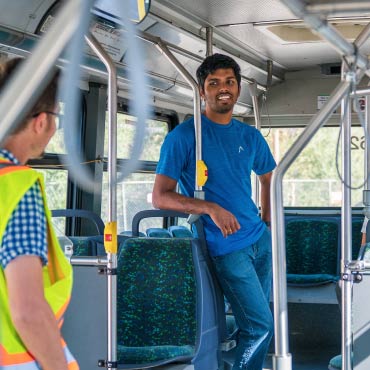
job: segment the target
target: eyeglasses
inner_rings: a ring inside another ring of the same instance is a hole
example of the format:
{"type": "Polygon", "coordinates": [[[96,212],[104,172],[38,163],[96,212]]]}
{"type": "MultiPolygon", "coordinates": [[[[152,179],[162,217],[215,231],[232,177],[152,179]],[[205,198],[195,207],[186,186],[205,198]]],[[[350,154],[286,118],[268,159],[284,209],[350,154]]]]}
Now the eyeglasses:
{"type": "Polygon", "coordinates": [[[55,119],[56,129],[59,130],[63,128],[63,118],[64,116],[62,114],[50,111],[41,111],[43,112],[36,113],[31,116],[34,118],[43,113],[49,114],[55,116],[55,119]]]}

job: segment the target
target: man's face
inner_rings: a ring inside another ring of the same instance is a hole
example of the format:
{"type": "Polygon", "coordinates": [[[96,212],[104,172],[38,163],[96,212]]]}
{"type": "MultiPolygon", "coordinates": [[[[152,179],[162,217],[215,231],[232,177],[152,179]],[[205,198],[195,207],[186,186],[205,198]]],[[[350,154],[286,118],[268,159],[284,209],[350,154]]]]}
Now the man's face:
{"type": "Polygon", "coordinates": [[[225,69],[218,69],[212,74],[208,75],[205,81],[203,91],[201,88],[201,96],[204,100],[206,104],[206,112],[208,112],[223,114],[232,111],[234,106],[235,105],[240,94],[240,91],[235,74],[232,68],[225,69]]]}

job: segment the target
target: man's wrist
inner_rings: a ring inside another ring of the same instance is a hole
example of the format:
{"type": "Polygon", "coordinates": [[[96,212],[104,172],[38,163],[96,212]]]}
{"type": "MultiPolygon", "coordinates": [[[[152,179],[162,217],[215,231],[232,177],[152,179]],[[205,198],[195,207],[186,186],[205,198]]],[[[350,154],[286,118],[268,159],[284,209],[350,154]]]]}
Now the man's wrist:
{"type": "Polygon", "coordinates": [[[271,226],[271,222],[269,221],[265,221],[263,222],[267,225],[266,226],[270,228],[271,226]]]}

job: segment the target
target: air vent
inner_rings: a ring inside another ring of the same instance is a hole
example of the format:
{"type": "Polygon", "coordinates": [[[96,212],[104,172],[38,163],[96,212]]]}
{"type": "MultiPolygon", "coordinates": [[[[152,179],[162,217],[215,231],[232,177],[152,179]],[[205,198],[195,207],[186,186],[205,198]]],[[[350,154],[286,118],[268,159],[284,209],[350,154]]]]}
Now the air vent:
{"type": "Polygon", "coordinates": [[[336,76],[341,75],[341,64],[335,63],[337,64],[325,64],[321,65],[321,72],[323,75],[327,75],[330,76],[334,75],[336,76]]]}

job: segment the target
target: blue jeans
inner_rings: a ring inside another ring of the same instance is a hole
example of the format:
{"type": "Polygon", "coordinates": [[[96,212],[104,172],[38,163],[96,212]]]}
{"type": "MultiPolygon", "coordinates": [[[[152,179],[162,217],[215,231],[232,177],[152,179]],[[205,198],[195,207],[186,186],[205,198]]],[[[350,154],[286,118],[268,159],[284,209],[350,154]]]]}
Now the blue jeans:
{"type": "Polygon", "coordinates": [[[273,333],[273,319],[269,304],[272,276],[271,245],[271,235],[267,227],[260,239],[254,244],[226,255],[212,257],[218,278],[226,297],[231,305],[233,313],[240,331],[233,370],[263,370],[263,365],[273,333]]]}

